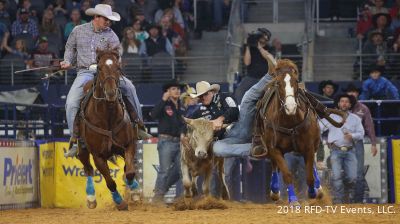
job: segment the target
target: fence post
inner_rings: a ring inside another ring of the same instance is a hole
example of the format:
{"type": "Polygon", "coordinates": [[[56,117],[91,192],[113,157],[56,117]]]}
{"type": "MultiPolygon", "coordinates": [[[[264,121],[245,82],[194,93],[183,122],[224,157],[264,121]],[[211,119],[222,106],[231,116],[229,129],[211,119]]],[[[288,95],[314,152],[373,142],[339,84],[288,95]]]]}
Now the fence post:
{"type": "Polygon", "coordinates": [[[68,85],[68,72],[66,69],[64,72],[65,79],[64,77],[65,83],[65,85],[68,85]]]}
{"type": "Polygon", "coordinates": [[[14,67],[13,62],[15,61],[11,61],[11,86],[14,86],[14,67]]]}
{"type": "Polygon", "coordinates": [[[278,10],[279,8],[278,4],[278,0],[273,0],[273,23],[278,23],[279,14],[278,10]]]}
{"type": "Polygon", "coordinates": [[[381,113],[382,109],[381,108],[382,100],[378,100],[376,101],[377,105],[377,136],[381,136],[382,134],[382,126],[381,113]]]}
{"type": "Polygon", "coordinates": [[[4,104],[5,121],[5,135],[7,139],[8,137],[8,121],[9,123],[8,114],[8,105],[6,104],[4,104]]]}
{"type": "Polygon", "coordinates": [[[358,40],[359,46],[359,55],[360,59],[359,66],[359,75],[360,73],[359,77],[359,80],[362,81],[362,63],[363,65],[362,58],[362,40],[358,40]]]}
{"type": "Polygon", "coordinates": [[[175,58],[171,58],[171,62],[172,74],[172,79],[175,79],[176,75],[175,74],[175,58]]]}

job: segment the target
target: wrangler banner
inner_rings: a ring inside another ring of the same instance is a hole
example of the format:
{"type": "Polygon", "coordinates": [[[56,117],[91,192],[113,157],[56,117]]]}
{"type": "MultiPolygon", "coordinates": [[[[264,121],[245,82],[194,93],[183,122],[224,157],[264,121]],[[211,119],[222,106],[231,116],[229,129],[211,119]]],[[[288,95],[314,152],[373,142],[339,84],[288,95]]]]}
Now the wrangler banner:
{"type": "MultiPolygon", "coordinates": [[[[68,147],[68,142],[51,142],[40,145],[40,179],[41,201],[42,207],[75,208],[81,208],[86,207],[86,195],[85,191],[86,187],[86,177],[81,162],[76,158],[65,158],[64,155],[68,147]]],[[[105,181],[103,177],[95,167],[93,160],[91,158],[91,163],[95,170],[94,182],[98,208],[103,208],[107,206],[113,205],[111,194],[108,189],[105,181]]],[[[124,162],[122,158],[117,158],[117,166],[109,162],[109,166],[111,175],[116,182],[118,191],[122,194],[125,194],[125,185],[123,179],[124,162]]]]}
{"type": "Polygon", "coordinates": [[[0,209],[33,207],[38,204],[38,178],[37,173],[38,166],[37,161],[37,149],[34,147],[33,142],[26,142],[6,141],[8,142],[7,146],[0,146],[0,182],[1,180],[0,189],[0,209]]]}

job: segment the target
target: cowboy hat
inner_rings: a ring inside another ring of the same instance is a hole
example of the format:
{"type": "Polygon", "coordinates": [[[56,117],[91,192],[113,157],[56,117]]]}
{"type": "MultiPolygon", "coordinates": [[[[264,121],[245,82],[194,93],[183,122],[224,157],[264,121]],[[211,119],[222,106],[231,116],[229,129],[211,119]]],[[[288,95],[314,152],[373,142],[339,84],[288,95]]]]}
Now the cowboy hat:
{"type": "Polygon", "coordinates": [[[213,90],[214,91],[218,92],[220,90],[220,86],[219,84],[215,84],[209,85],[211,84],[205,81],[201,81],[196,83],[196,90],[197,94],[190,94],[191,97],[194,98],[198,97],[208,92],[213,90]]]}
{"type": "Polygon", "coordinates": [[[357,102],[356,98],[354,96],[346,94],[347,93],[343,93],[335,97],[334,102],[334,106],[338,108],[338,104],[341,98],[345,98],[344,97],[349,99],[350,101],[351,106],[350,109],[351,110],[357,102]]]}
{"type": "Polygon", "coordinates": [[[323,91],[323,89],[324,89],[326,85],[330,85],[333,86],[334,90],[334,95],[337,92],[338,88],[338,84],[335,83],[331,80],[326,80],[322,81],[319,85],[319,91],[322,95],[323,91]]]}
{"type": "Polygon", "coordinates": [[[379,35],[382,36],[383,40],[385,38],[383,33],[381,31],[377,30],[374,30],[369,33],[369,38],[372,42],[372,40],[375,35],[379,35]]]}
{"type": "Polygon", "coordinates": [[[342,88],[342,91],[346,93],[349,92],[356,92],[361,93],[362,90],[352,83],[351,83],[349,84],[348,84],[346,88],[342,88]]]}
{"type": "Polygon", "coordinates": [[[169,88],[174,87],[183,88],[184,86],[185,85],[180,83],[176,80],[172,80],[169,82],[165,83],[162,87],[163,92],[166,92],[169,88]]]}
{"type": "Polygon", "coordinates": [[[113,12],[111,6],[106,4],[98,4],[94,7],[96,8],[90,8],[85,11],[85,14],[89,16],[92,16],[97,15],[102,16],[110,20],[115,21],[120,21],[121,18],[119,14],[115,12],[113,12]]]}

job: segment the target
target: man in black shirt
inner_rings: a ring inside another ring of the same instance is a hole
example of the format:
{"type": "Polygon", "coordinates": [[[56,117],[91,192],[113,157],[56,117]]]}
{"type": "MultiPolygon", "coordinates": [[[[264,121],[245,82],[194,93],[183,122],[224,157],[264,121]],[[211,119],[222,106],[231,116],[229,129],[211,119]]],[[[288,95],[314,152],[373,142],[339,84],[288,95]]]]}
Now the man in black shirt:
{"type": "Polygon", "coordinates": [[[243,61],[247,68],[247,74],[240,83],[234,94],[236,101],[240,104],[245,92],[249,89],[261,79],[264,75],[268,73],[268,68],[267,57],[269,54],[273,54],[273,50],[268,44],[271,37],[271,32],[264,28],[260,28],[254,33],[250,34],[245,47],[245,52],[243,57],[243,61]],[[260,37],[255,40],[250,40],[255,38],[253,37],[260,37]]]}
{"type": "MultiPolygon", "coordinates": [[[[217,83],[212,85],[204,80],[200,82],[196,83],[196,90],[197,94],[191,94],[191,97],[196,98],[198,97],[201,104],[199,108],[195,111],[193,113],[190,118],[196,119],[198,118],[202,118],[212,121],[215,132],[214,136],[219,140],[224,138],[225,133],[225,129],[222,128],[223,124],[228,124],[237,121],[239,116],[239,110],[236,103],[233,98],[228,95],[229,94],[219,93],[220,87],[217,83]]],[[[224,158],[224,170],[226,183],[230,192],[232,192],[232,172],[237,160],[234,156],[230,158],[224,158]]],[[[211,192],[215,197],[219,195],[217,183],[218,177],[215,168],[213,174],[211,192]]]]}
{"type": "Polygon", "coordinates": [[[156,202],[162,202],[165,194],[172,185],[180,179],[180,137],[185,125],[182,117],[184,114],[184,110],[181,106],[181,103],[179,99],[182,85],[174,81],[173,81],[164,85],[163,88],[164,93],[161,102],[155,105],[155,106],[151,112],[152,119],[157,119],[159,123],[158,128],[158,143],[157,147],[159,158],[159,168],[154,191],[155,195],[153,199],[156,202]]]}

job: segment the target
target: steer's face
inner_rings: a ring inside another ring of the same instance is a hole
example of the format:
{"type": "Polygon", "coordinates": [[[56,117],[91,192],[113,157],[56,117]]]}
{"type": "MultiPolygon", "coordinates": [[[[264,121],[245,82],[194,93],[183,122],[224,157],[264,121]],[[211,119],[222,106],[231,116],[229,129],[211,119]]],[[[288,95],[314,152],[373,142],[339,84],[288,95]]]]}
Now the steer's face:
{"type": "Polygon", "coordinates": [[[186,119],[185,117],[185,120],[188,125],[188,135],[190,139],[190,143],[193,148],[195,152],[195,156],[200,159],[205,159],[211,153],[211,144],[213,141],[213,137],[214,133],[212,123],[209,121],[202,118],[193,120],[191,119],[186,119]]]}

